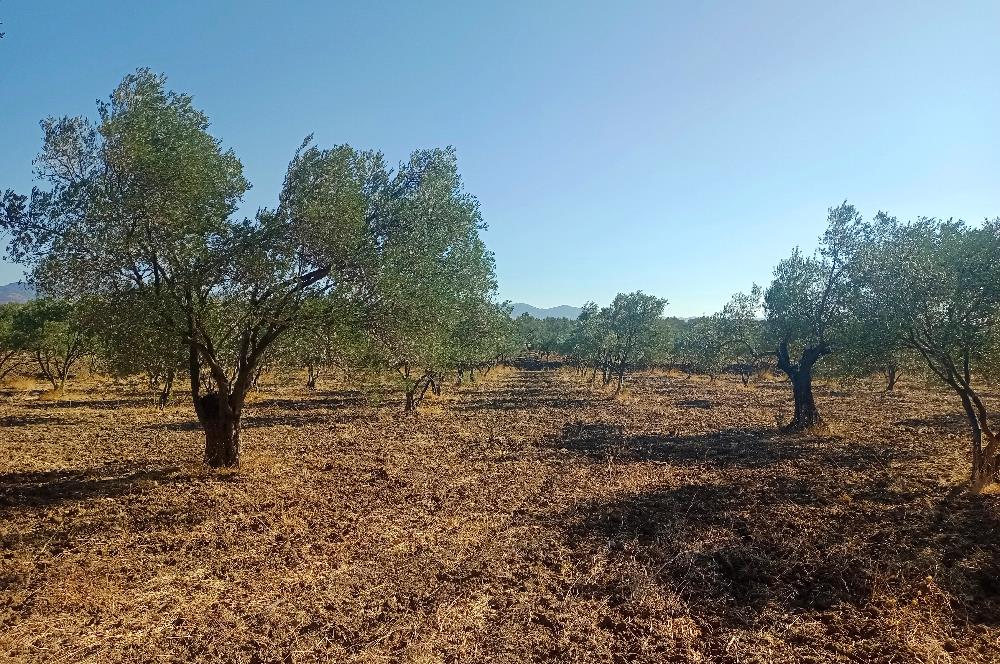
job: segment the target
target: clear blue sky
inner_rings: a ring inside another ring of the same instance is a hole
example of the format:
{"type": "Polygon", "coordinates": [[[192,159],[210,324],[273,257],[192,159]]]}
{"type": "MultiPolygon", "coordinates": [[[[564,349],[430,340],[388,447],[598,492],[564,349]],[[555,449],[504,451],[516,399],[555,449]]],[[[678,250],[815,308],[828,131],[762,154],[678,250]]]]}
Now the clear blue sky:
{"type": "MultiPolygon", "coordinates": [[[[273,204],[289,157],[305,135],[314,131],[320,143],[377,147],[395,162],[417,147],[455,145],[468,189],[479,197],[490,228],[486,240],[496,254],[502,297],[544,306],[609,300],[616,292],[640,289],[669,298],[668,314],[691,315],[715,311],[735,291],[769,279],[773,265],[796,245],[813,246],[828,207],[848,198],[870,216],[881,207],[906,218],[920,214],[977,220],[1000,213],[1000,2],[914,2],[414,2],[406,3],[236,0],[145,2],[130,0],[0,0],[6,38],[0,41],[0,187],[30,188],[32,159],[40,146],[39,120],[47,115],[94,114],[96,98],[105,98],[125,73],[143,65],[168,74],[173,88],[191,93],[213,120],[213,131],[240,155],[254,188],[246,200],[246,211],[273,204]]],[[[0,283],[19,278],[19,268],[3,262],[0,283]]]]}

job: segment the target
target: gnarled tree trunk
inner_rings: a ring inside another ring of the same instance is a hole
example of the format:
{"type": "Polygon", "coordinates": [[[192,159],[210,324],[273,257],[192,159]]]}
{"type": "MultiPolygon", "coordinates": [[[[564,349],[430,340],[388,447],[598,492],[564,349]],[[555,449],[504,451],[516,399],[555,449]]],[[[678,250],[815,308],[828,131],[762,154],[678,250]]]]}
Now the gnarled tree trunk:
{"type": "Polygon", "coordinates": [[[240,419],[219,393],[209,393],[200,397],[200,416],[206,435],[205,459],[207,464],[212,467],[232,467],[238,465],[240,453],[240,419]]]}
{"type": "Polygon", "coordinates": [[[821,425],[823,421],[817,408],[812,390],[812,376],[811,367],[806,370],[798,370],[789,375],[793,389],[794,413],[793,419],[788,428],[790,430],[799,430],[821,425]]]}
{"type": "Polygon", "coordinates": [[[787,432],[793,432],[823,425],[822,418],[816,405],[812,389],[812,373],[814,365],[825,355],[829,352],[826,346],[822,344],[806,347],[798,363],[792,363],[789,356],[788,342],[784,341],[779,344],[777,352],[778,366],[788,377],[791,383],[793,392],[794,414],[790,423],[783,428],[787,432]]]}
{"type": "Polygon", "coordinates": [[[952,383],[961,398],[972,432],[972,460],[971,489],[974,493],[978,493],[1000,478],[1000,436],[991,430],[986,406],[979,394],[971,387],[971,381],[959,378],[952,383]]]}
{"type": "Polygon", "coordinates": [[[218,366],[212,366],[219,390],[201,394],[201,374],[198,349],[193,343],[190,348],[189,366],[192,398],[197,415],[205,433],[205,462],[211,467],[233,467],[239,465],[240,455],[240,419],[243,402],[251,379],[250,375],[246,370],[240,379],[231,384],[218,366]]]}

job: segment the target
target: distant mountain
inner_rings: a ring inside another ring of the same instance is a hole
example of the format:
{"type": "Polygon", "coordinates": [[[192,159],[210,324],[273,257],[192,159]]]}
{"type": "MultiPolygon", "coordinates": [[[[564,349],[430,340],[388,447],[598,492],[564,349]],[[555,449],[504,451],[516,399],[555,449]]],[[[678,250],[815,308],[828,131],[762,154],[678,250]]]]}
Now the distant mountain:
{"type": "Polygon", "coordinates": [[[34,291],[31,287],[24,284],[15,282],[0,286],[0,304],[15,302],[22,303],[32,299],[35,295],[34,291]]]}
{"type": "Polygon", "coordinates": [[[526,313],[536,318],[565,318],[576,319],[582,311],[582,308],[564,305],[548,308],[540,308],[524,303],[513,303],[512,308],[512,317],[516,318],[526,313]]]}

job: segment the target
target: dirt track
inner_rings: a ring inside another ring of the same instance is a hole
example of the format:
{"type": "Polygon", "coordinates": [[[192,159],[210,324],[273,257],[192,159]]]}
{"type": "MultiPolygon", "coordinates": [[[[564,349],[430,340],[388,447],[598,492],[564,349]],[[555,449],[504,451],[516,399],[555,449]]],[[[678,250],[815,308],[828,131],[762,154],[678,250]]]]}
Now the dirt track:
{"type": "Polygon", "coordinates": [[[1000,662],[1000,498],[965,496],[965,431],[949,396],[911,387],[886,398],[873,389],[819,390],[819,402],[832,426],[829,436],[777,436],[774,415],[788,411],[788,386],[774,382],[746,389],[733,382],[641,375],[618,400],[590,387],[570,370],[508,372],[432,401],[417,419],[402,418],[398,403],[373,404],[357,392],[285,389],[261,393],[246,419],[244,465],[237,473],[207,472],[200,464],[200,437],[185,403],[161,413],[133,393],[104,388],[53,403],[9,392],[0,404],[0,656],[14,661],[473,662],[1000,662]]]}

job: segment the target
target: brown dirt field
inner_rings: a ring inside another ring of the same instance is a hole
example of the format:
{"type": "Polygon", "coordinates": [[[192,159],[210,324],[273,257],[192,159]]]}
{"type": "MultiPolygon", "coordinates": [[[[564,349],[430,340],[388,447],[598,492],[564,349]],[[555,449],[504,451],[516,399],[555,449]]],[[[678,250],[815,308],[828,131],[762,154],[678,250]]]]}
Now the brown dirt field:
{"type": "Polygon", "coordinates": [[[244,463],[237,472],[211,472],[201,466],[202,439],[185,401],[160,413],[146,397],[110,386],[72,391],[58,402],[8,390],[0,403],[0,658],[18,662],[199,661],[272,662],[998,662],[1000,652],[1000,495],[968,496],[961,487],[967,472],[965,431],[953,398],[911,386],[888,398],[872,388],[820,389],[817,397],[832,430],[824,435],[777,435],[774,415],[788,412],[788,386],[775,382],[745,388],[732,381],[637,374],[621,399],[591,389],[569,369],[541,371],[511,370],[437,399],[417,418],[403,418],[398,401],[373,405],[356,392],[281,388],[258,395],[245,420],[244,463]]]}

